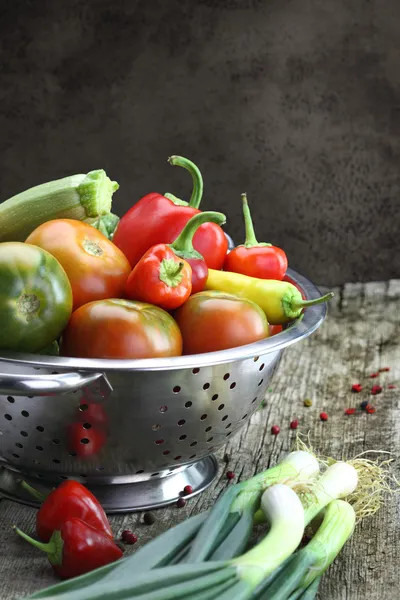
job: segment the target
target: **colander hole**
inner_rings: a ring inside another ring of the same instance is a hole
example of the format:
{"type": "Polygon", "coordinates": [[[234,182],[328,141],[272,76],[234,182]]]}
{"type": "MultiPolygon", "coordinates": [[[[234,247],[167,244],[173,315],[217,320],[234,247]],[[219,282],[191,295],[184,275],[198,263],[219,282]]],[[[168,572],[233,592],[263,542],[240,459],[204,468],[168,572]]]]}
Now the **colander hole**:
{"type": "Polygon", "coordinates": [[[38,432],[44,432],[44,428],[41,426],[37,426],[36,429],[38,432]]]}
{"type": "Polygon", "coordinates": [[[33,396],[27,396],[28,399],[32,399],[35,397],[33,396]]]}
{"type": "Polygon", "coordinates": [[[186,408],[190,408],[192,406],[192,402],[191,401],[187,401],[185,404],[185,405],[186,408]]]}
{"type": "Polygon", "coordinates": [[[179,386],[174,386],[173,391],[175,394],[180,392],[181,391],[181,387],[179,386]]]}
{"type": "Polygon", "coordinates": [[[56,464],[60,464],[60,460],[56,459],[52,459],[52,462],[56,464]]]}
{"type": "Polygon", "coordinates": [[[89,444],[90,442],[91,441],[87,438],[82,438],[80,441],[81,444],[89,444]]]}
{"type": "Polygon", "coordinates": [[[200,368],[193,368],[192,373],[194,374],[198,374],[200,372],[200,368]]]}
{"type": "Polygon", "coordinates": [[[231,427],[232,423],[228,423],[225,428],[228,429],[231,427]]]}
{"type": "Polygon", "coordinates": [[[77,455],[75,452],[69,452],[69,456],[74,457],[77,455]]]}
{"type": "Polygon", "coordinates": [[[228,417],[228,415],[224,415],[222,418],[222,421],[225,421],[228,417]]]}
{"type": "Polygon", "coordinates": [[[257,357],[254,357],[253,361],[254,359],[254,362],[257,362],[259,360],[259,356],[255,356],[257,357]]]}
{"type": "Polygon", "coordinates": [[[60,374],[56,371],[54,371],[50,374],[55,375],[57,375],[60,374]]]}
{"type": "Polygon", "coordinates": [[[252,401],[252,403],[255,403],[257,401],[257,397],[255,397],[252,401]]]}
{"type": "Polygon", "coordinates": [[[226,373],[223,377],[224,380],[228,380],[230,376],[230,373],[226,373]]]}
{"type": "Polygon", "coordinates": [[[229,437],[230,436],[232,432],[231,431],[227,433],[226,436],[227,437],[229,437]]]}
{"type": "Polygon", "coordinates": [[[34,367],[34,370],[40,370],[40,367],[34,367]]]}
{"type": "Polygon", "coordinates": [[[201,415],[200,419],[203,420],[205,420],[207,418],[207,414],[202,414],[204,415],[201,415]]]}
{"type": "Polygon", "coordinates": [[[141,470],[136,471],[136,474],[140,474],[144,473],[144,470],[140,469],[141,470]]]}
{"type": "Polygon", "coordinates": [[[170,450],[164,450],[163,452],[163,456],[164,454],[165,456],[169,454],[170,452],[170,450]]]}
{"type": "Polygon", "coordinates": [[[87,411],[89,407],[88,404],[82,403],[81,405],[80,403],[79,410],[82,412],[87,411]]]}
{"type": "Polygon", "coordinates": [[[210,437],[206,440],[208,444],[210,442],[213,440],[213,437],[210,437]]]}
{"type": "Polygon", "coordinates": [[[91,424],[86,422],[86,423],[83,424],[83,428],[85,429],[89,429],[93,426],[91,424]]]}
{"type": "Polygon", "coordinates": [[[21,458],[20,457],[18,454],[14,453],[12,453],[12,456],[17,459],[21,458]]]}
{"type": "Polygon", "coordinates": [[[188,435],[184,434],[180,436],[179,439],[181,441],[185,440],[187,437],[187,436],[188,435]]]}
{"type": "Polygon", "coordinates": [[[180,419],[182,420],[179,420],[177,424],[179,425],[177,426],[182,426],[186,423],[185,419],[180,419]]]}
{"type": "Polygon", "coordinates": [[[236,382],[234,382],[230,384],[230,389],[234,389],[236,386],[236,382]]]}
{"type": "Polygon", "coordinates": [[[210,382],[209,384],[208,382],[203,385],[203,390],[208,390],[210,387],[210,382]]]}
{"type": "Polygon", "coordinates": [[[60,444],[60,439],[55,438],[55,439],[52,440],[52,443],[56,445],[60,444]]]}
{"type": "Polygon", "coordinates": [[[6,420],[10,421],[12,420],[12,416],[8,414],[5,414],[4,417],[6,420]]]}
{"type": "Polygon", "coordinates": [[[193,447],[197,445],[197,441],[195,441],[191,443],[190,446],[193,447]]]}
{"type": "Polygon", "coordinates": [[[163,413],[167,412],[168,408],[166,405],[162,405],[159,410],[162,414],[163,413]]]}
{"type": "Polygon", "coordinates": [[[163,444],[165,440],[163,439],[157,439],[159,440],[155,440],[155,444],[158,445],[159,445],[163,444]]]}
{"type": "Polygon", "coordinates": [[[43,447],[41,446],[36,446],[36,450],[41,451],[43,451],[43,447]]]}
{"type": "MultiPolygon", "coordinates": [[[[60,475],[59,478],[59,479],[63,480],[67,480],[68,478],[68,477],[64,475],[60,475]]],[[[42,477],[42,475],[39,476],[42,477]]]]}
{"type": "Polygon", "coordinates": [[[26,431],[22,431],[21,430],[20,435],[24,437],[28,437],[28,433],[26,431]]]}
{"type": "Polygon", "coordinates": [[[23,448],[23,445],[20,443],[16,443],[15,446],[21,449],[23,448]]]}
{"type": "Polygon", "coordinates": [[[179,454],[178,456],[174,457],[174,460],[180,460],[182,458],[179,454]]]}
{"type": "Polygon", "coordinates": [[[151,476],[152,477],[158,476],[159,474],[159,472],[154,472],[156,473],[152,473],[151,476]]]}
{"type": "Polygon", "coordinates": [[[242,418],[242,420],[246,419],[248,415],[247,416],[247,412],[242,418]]]}
{"type": "Polygon", "coordinates": [[[96,467],[96,471],[102,471],[106,468],[103,467],[96,467]]]}
{"type": "Polygon", "coordinates": [[[40,465],[40,461],[38,461],[35,459],[33,459],[32,462],[34,464],[40,465]]]}
{"type": "Polygon", "coordinates": [[[263,379],[261,379],[258,384],[258,386],[261,386],[263,382],[263,379]]]}
{"type": "Polygon", "coordinates": [[[266,364],[262,363],[259,368],[259,371],[262,371],[264,369],[265,365],[266,364]]]}
{"type": "Polygon", "coordinates": [[[225,405],[224,404],[220,404],[218,407],[219,412],[220,411],[223,410],[223,409],[225,405]]]}
{"type": "Polygon", "coordinates": [[[7,396],[7,401],[10,403],[14,403],[15,401],[14,397],[10,396],[7,396]]]}
{"type": "Polygon", "coordinates": [[[159,430],[161,427],[161,425],[159,424],[153,424],[152,426],[152,430],[155,431],[159,430]]]}
{"type": "Polygon", "coordinates": [[[79,474],[79,477],[84,478],[88,477],[87,476],[87,474],[79,474]]]}
{"type": "Polygon", "coordinates": [[[24,410],[22,412],[21,410],[21,415],[25,417],[29,417],[29,412],[24,410]]]}
{"type": "Polygon", "coordinates": [[[189,459],[194,459],[196,456],[196,454],[194,454],[190,456],[189,459]]]}
{"type": "Polygon", "coordinates": [[[211,431],[212,427],[210,426],[208,426],[205,430],[205,432],[207,432],[211,431]]]}
{"type": "Polygon", "coordinates": [[[214,394],[212,397],[212,401],[216,401],[218,398],[219,397],[218,394],[214,394]]]}
{"type": "Polygon", "coordinates": [[[43,475],[40,473],[39,473],[35,476],[38,478],[43,478],[43,475]]]}

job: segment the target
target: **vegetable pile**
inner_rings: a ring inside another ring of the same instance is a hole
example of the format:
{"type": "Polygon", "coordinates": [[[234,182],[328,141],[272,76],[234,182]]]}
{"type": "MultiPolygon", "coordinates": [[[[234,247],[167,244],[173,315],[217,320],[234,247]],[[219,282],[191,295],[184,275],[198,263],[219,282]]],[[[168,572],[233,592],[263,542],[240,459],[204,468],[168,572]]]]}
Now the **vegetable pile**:
{"type": "Polygon", "coordinates": [[[18,530],[18,534],[47,552],[54,569],[61,577],[68,578],[80,572],[86,574],[35,593],[29,598],[59,598],[63,600],[93,600],[103,598],[154,600],[182,599],[191,600],[234,599],[245,600],[289,600],[314,598],[322,575],[334,560],[352,534],[357,521],[376,512],[380,505],[383,491],[389,491],[387,462],[377,463],[359,457],[347,462],[318,458],[300,441],[302,449],[293,451],[278,464],[246,481],[231,485],[223,492],[211,510],[189,518],[156,538],[128,557],[120,561],[110,536],[110,528],[95,499],[81,491],[75,482],[65,482],[52,492],[39,511],[37,518],[37,535],[46,540],[54,529],[49,545],[37,543],[18,530]],[[87,530],[91,544],[82,544],[87,556],[70,542],[74,524],[87,530]],[[254,545],[250,537],[258,522],[265,528],[260,542],[254,545]],[[103,557],[103,568],[92,570],[93,559],[99,561],[100,553],[103,557]],[[50,552],[56,544],[58,539],[58,554],[50,552]]]}
{"type": "Polygon", "coordinates": [[[102,169],[39,185],[0,204],[0,315],[4,325],[0,332],[0,350],[92,358],[121,359],[167,357],[217,351],[252,343],[280,332],[284,326],[300,316],[304,308],[331,299],[331,293],[312,301],[305,300],[298,289],[284,278],[289,261],[281,248],[257,241],[246,196],[242,195],[246,237],[245,243],[228,251],[228,239],[221,227],[225,222],[225,215],[214,211],[201,212],[199,208],[203,192],[203,181],[198,166],[183,157],[173,156],[168,161],[187,170],[192,176],[193,190],[188,203],[171,194],[150,193],[139,200],[121,219],[111,212],[113,194],[119,187],[102,169]]]}

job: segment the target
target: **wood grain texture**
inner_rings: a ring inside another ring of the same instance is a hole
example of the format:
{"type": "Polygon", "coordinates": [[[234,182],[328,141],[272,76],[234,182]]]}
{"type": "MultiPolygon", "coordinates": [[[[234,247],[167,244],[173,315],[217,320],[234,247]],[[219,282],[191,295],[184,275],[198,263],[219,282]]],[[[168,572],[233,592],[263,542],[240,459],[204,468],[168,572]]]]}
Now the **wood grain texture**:
{"type": "MultiPolygon", "coordinates": [[[[338,290],[325,323],[315,335],[285,352],[277,374],[267,394],[266,404],[217,456],[220,464],[219,476],[207,491],[189,501],[184,509],[173,507],[157,511],[157,521],[152,525],[144,525],[140,514],[130,514],[111,517],[116,536],[124,529],[133,529],[140,539],[136,547],[128,547],[128,553],[179,521],[212,505],[216,498],[227,485],[226,470],[234,470],[237,480],[245,479],[275,463],[292,447],[296,433],[289,428],[290,420],[299,419],[299,431],[309,435],[313,446],[321,453],[337,457],[348,458],[368,450],[378,449],[391,452],[395,460],[394,473],[400,480],[400,280],[385,283],[349,284],[338,290]],[[359,410],[354,416],[344,416],[344,408],[357,406],[367,398],[377,407],[373,416],[359,410]],[[369,374],[387,366],[391,368],[389,373],[381,373],[377,379],[369,379],[369,374]],[[372,397],[369,390],[377,382],[384,388],[381,394],[372,397]],[[361,383],[364,387],[363,393],[355,394],[350,391],[352,383],[361,383]],[[282,429],[278,436],[271,435],[270,429],[275,423],[282,429]],[[328,422],[321,422],[318,415],[325,410],[329,416],[328,422]],[[313,404],[307,409],[303,404],[304,398],[312,398],[313,404]],[[396,389],[387,389],[388,384],[397,385],[396,389]]],[[[391,496],[377,515],[362,522],[338,559],[324,577],[320,589],[319,600],[397,600],[400,596],[400,497],[391,496]]],[[[36,550],[17,538],[10,527],[14,523],[29,533],[33,533],[35,510],[2,499],[0,503],[0,526],[1,530],[0,561],[1,598],[7,600],[16,598],[47,586],[55,581],[46,559],[36,550]]]]}

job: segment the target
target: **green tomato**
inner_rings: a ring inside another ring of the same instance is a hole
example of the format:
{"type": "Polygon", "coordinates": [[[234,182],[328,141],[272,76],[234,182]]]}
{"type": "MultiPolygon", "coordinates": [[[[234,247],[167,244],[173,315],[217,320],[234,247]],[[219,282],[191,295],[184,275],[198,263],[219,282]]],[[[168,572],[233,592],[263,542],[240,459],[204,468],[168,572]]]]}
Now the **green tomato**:
{"type": "Polygon", "coordinates": [[[36,246],[19,242],[0,243],[0,349],[28,353],[39,352],[58,338],[68,322],[72,312],[72,290],[67,276],[61,265],[50,253],[36,246]]]}

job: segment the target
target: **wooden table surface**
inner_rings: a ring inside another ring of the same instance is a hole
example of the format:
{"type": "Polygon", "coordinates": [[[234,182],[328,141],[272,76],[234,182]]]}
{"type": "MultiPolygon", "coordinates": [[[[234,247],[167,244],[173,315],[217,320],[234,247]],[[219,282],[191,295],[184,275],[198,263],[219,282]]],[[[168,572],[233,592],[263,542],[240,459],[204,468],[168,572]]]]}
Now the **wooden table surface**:
{"type": "MultiPolygon", "coordinates": [[[[220,492],[227,486],[226,470],[234,471],[238,480],[249,477],[275,463],[292,448],[296,433],[289,429],[291,419],[299,419],[299,432],[309,433],[312,445],[318,452],[338,458],[349,458],[367,450],[383,450],[391,452],[394,459],[394,474],[400,479],[399,459],[400,453],[400,280],[380,283],[349,284],[337,290],[325,324],[309,339],[285,351],[281,364],[268,392],[265,407],[257,411],[248,424],[217,455],[220,465],[219,476],[207,491],[189,501],[184,509],[175,506],[157,511],[157,522],[150,526],[142,524],[140,514],[119,515],[111,518],[115,534],[130,528],[140,537],[137,547],[179,521],[212,505],[220,492]],[[362,400],[369,400],[376,408],[376,413],[370,415],[358,409],[356,415],[344,416],[344,409],[358,406],[362,400]],[[383,373],[373,380],[367,376],[383,367],[390,367],[390,372],[383,373]],[[364,387],[363,393],[355,394],[350,391],[352,383],[361,383],[364,387]],[[381,394],[371,397],[370,388],[378,383],[384,388],[381,394]],[[282,429],[278,436],[271,435],[270,429],[275,423],[282,429]],[[321,422],[319,415],[322,410],[329,414],[328,422],[321,422]],[[307,409],[303,403],[305,398],[312,398],[313,405],[307,409]],[[395,385],[397,389],[388,389],[388,385],[395,385]]],[[[352,538],[324,577],[320,587],[319,598],[326,600],[396,600],[400,598],[400,496],[391,495],[377,514],[359,524],[352,538]]],[[[55,581],[50,566],[40,552],[30,547],[13,533],[11,525],[16,524],[27,532],[34,532],[35,510],[3,499],[0,503],[1,542],[0,547],[0,599],[13,599],[48,586],[55,581]]]]}

